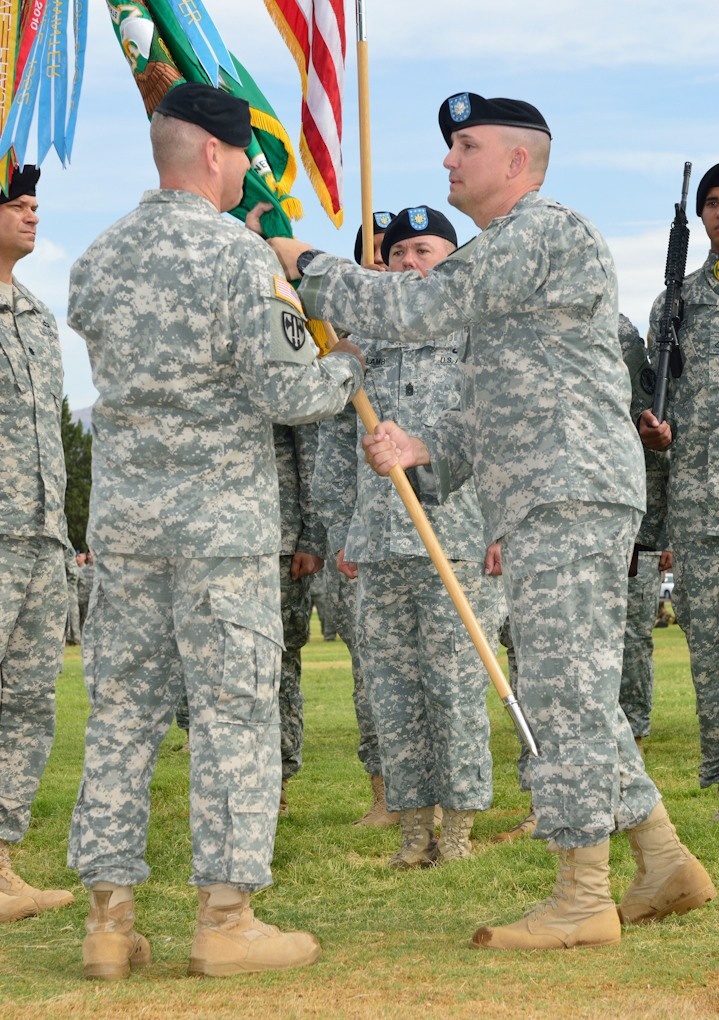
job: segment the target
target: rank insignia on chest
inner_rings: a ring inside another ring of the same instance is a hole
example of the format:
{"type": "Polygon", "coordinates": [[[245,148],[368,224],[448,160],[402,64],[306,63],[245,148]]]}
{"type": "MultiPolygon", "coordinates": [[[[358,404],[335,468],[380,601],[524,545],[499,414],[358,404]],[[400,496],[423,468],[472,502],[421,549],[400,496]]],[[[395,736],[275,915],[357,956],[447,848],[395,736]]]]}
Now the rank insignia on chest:
{"type": "Polygon", "coordinates": [[[719,260],[717,260],[714,264],[712,271],[714,276],[718,281],[719,279],[719,260]]]}
{"type": "Polygon", "coordinates": [[[285,337],[290,345],[294,350],[298,351],[303,347],[306,338],[305,325],[301,318],[289,312],[282,311],[282,325],[285,337]]]}

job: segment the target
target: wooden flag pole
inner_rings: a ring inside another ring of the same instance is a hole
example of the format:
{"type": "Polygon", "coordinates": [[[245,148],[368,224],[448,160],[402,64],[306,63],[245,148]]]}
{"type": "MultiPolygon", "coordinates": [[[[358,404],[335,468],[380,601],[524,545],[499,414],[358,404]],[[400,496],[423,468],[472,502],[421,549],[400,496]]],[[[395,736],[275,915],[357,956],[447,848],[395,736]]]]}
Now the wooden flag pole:
{"type": "Polygon", "coordinates": [[[364,0],[356,0],[357,48],[358,96],[359,118],[359,138],[361,181],[362,233],[362,265],[371,266],[374,262],[374,236],[372,184],[371,175],[371,154],[368,47],[364,6],[364,0]]]}
{"type": "MultiPolygon", "coordinates": [[[[538,750],[529,726],[514,695],[495,654],[413,489],[403,468],[398,465],[391,469],[389,475],[431,559],[437,570],[499,696],[512,719],[519,737],[532,755],[537,756],[538,750]]],[[[353,404],[367,432],[372,434],[380,422],[363,388],[353,397],[353,404]]],[[[328,335],[330,348],[338,341],[332,325],[325,320],[323,324],[328,335]]]]}

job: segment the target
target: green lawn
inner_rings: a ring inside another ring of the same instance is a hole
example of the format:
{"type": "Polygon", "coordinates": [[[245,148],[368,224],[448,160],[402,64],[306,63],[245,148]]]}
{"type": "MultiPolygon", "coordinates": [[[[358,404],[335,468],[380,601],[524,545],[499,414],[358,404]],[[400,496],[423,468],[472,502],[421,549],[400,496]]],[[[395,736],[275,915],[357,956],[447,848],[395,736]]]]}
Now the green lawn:
{"type": "MultiPolygon", "coordinates": [[[[479,922],[512,920],[551,890],[555,863],[540,842],[528,840],[495,846],[489,838],[523,816],[528,800],[516,787],[515,762],[518,747],[511,723],[494,694],[490,693],[495,767],[495,807],[475,819],[473,859],[434,870],[402,873],[388,870],[385,863],[398,844],[398,830],[354,829],[349,823],[369,806],[369,784],[357,757],[348,653],[342,643],[321,641],[314,619],[312,640],[304,654],[306,734],[304,769],[289,785],[290,818],[279,823],[274,866],[275,886],[254,898],[255,910],[266,921],[313,931],[325,949],[319,964],[303,971],[212,980],[185,978],[194,921],[196,897],[189,885],[188,756],[178,752],[184,734],[173,728],[163,745],[153,788],[153,810],[147,855],[154,874],[137,893],[138,929],[151,939],[154,966],[124,982],[101,984],[83,981],[80,950],[88,901],[74,874],[65,869],[66,835],[81,768],[83,728],[87,707],[77,648],[69,648],[58,688],[58,737],[34,808],[32,826],[15,857],[18,870],[33,883],[71,887],[77,894],[75,906],[3,927],[0,933],[0,1018],[154,1018],[158,1017],[333,1018],[477,1017],[482,1018],[707,1018],[719,1015],[719,935],[716,904],[654,926],[628,929],[620,946],[567,952],[506,954],[471,951],[466,944],[479,922]]],[[[652,736],[645,742],[647,766],[661,789],[682,837],[719,880],[719,825],[710,821],[719,804],[715,792],[697,789],[698,738],[686,645],[678,626],[655,631],[657,673],[652,736]]],[[[613,893],[619,900],[634,871],[626,837],[612,841],[613,893]]]]}

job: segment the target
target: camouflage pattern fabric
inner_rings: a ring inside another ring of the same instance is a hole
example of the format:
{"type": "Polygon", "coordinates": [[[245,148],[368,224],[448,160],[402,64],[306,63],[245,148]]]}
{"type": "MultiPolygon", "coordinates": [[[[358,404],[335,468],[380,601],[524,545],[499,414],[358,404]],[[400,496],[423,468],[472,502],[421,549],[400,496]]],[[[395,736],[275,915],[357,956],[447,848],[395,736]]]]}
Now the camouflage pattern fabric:
{"type": "Polygon", "coordinates": [[[225,558],[155,558],[106,554],[96,564],[97,578],[84,631],[83,662],[91,710],[86,732],[83,776],[72,820],[68,861],[88,887],[101,880],[131,886],[146,880],[150,871],[145,861],[150,783],[160,744],[169,728],[184,678],[191,716],[190,815],[193,853],[192,884],[231,883],[249,892],[268,885],[279,799],[280,751],[277,688],[282,640],[277,557],[225,558]]]}
{"type": "Polygon", "coordinates": [[[301,769],[304,727],[303,722],[303,695],[301,689],[301,650],[309,639],[311,602],[310,595],[310,577],[305,577],[295,580],[291,576],[292,555],[281,555],[280,561],[281,609],[284,646],[281,657],[281,673],[279,691],[279,705],[281,737],[282,779],[289,779],[301,769]]]}
{"type": "MultiPolygon", "coordinates": [[[[673,439],[668,495],[669,540],[674,556],[675,587],[672,598],[677,620],[685,632],[689,646],[693,681],[696,693],[701,747],[699,783],[702,788],[719,783],[719,685],[716,680],[719,663],[719,376],[719,281],[715,272],[719,256],[711,251],[703,266],[686,277],[683,288],[684,316],[678,336],[684,357],[684,370],[679,380],[671,380],[666,416],[672,427],[673,439]]],[[[665,298],[660,294],[653,306],[650,319],[650,332],[656,336],[665,298]]]]}
{"type": "Polygon", "coordinates": [[[535,838],[553,839],[562,847],[592,846],[602,842],[616,829],[631,828],[647,817],[661,797],[646,772],[627,720],[618,703],[626,613],[627,567],[640,516],[629,508],[608,504],[568,502],[535,509],[502,543],[503,567],[518,665],[518,698],[540,749],[540,756],[528,761],[529,784],[537,820],[535,838]]]}
{"type": "Polygon", "coordinates": [[[617,340],[617,284],[613,261],[605,240],[585,218],[536,192],[523,196],[510,212],[431,270],[425,279],[415,273],[376,273],[330,255],[319,255],[307,265],[299,290],[309,315],[331,319],[334,325],[365,336],[381,336],[390,342],[418,344],[469,326],[470,334],[464,369],[464,413],[451,413],[416,433],[430,448],[437,492],[443,497],[474,471],[488,542],[496,540],[521,521],[534,506],[571,499],[616,502],[645,511],[645,491],[639,438],[629,415],[629,381],[617,340]]]}
{"type": "Polygon", "coordinates": [[[291,575],[292,557],[297,552],[304,552],[324,560],[326,542],[325,529],[314,505],[311,488],[319,428],[316,423],[301,426],[273,425],[273,434],[279,486],[281,531],[280,578],[284,648],[282,653],[279,701],[281,734],[282,778],[287,779],[296,774],[302,766],[303,724],[303,696],[301,690],[301,650],[309,639],[311,606],[310,575],[294,580],[291,575]]]}
{"type": "Polygon", "coordinates": [[[49,309],[13,279],[14,308],[4,292],[0,292],[0,406],[3,412],[0,422],[3,455],[0,461],[0,534],[28,537],[45,536],[66,545],[67,532],[64,508],[66,476],[60,424],[63,389],[63,375],[59,341],[55,321],[49,309]]]}
{"type": "Polygon", "coordinates": [[[80,568],[78,582],[78,602],[79,608],[81,632],[84,624],[88,609],[90,593],[91,592],[94,578],[94,563],[87,563],[80,568]]]}
{"type": "Polygon", "coordinates": [[[66,573],[67,595],[66,641],[73,644],[80,644],[81,636],[80,616],[78,596],[78,587],[79,571],[73,550],[66,546],[65,553],[65,567],[66,573]]]}
{"type": "MultiPolygon", "coordinates": [[[[492,800],[492,760],[489,748],[489,723],[485,705],[489,680],[472,642],[432,562],[426,557],[390,557],[379,563],[360,563],[357,598],[357,637],[365,685],[377,729],[388,811],[439,804],[450,810],[479,810],[488,808],[492,800]]],[[[487,627],[488,639],[496,645],[498,603],[502,601],[499,585],[488,585],[478,563],[460,562],[453,564],[457,577],[480,621],[492,617],[496,622],[494,629],[487,627]]]]}
{"type": "Polygon", "coordinates": [[[699,784],[703,789],[719,782],[719,693],[717,689],[717,667],[719,657],[719,537],[708,537],[702,541],[697,539],[675,545],[673,549],[674,588],[672,594],[672,603],[676,617],[686,636],[690,654],[691,673],[695,689],[701,752],[699,771],[699,784]]]}
{"type": "Polygon", "coordinates": [[[334,626],[350,652],[353,678],[353,700],[359,733],[358,757],[369,775],[382,775],[376,725],[366,690],[356,637],[356,605],[357,581],[341,574],[336,568],[336,552],[343,547],[356,500],[356,466],[357,416],[353,406],[349,405],[331,420],[320,422],[318,444],[312,486],[314,498],[327,532],[328,559],[323,572],[326,576],[327,610],[334,626]]]}
{"type": "Polygon", "coordinates": [[[619,703],[627,718],[634,737],[647,737],[650,732],[650,717],[653,701],[654,670],[653,657],[653,627],[657,616],[659,575],[658,565],[660,553],[643,551],[638,554],[638,566],[636,576],[628,578],[627,618],[624,639],[624,648],[619,703]]]}
{"type": "MultiPolygon", "coordinates": [[[[654,451],[643,447],[646,482],[646,510],[636,540],[637,544],[651,550],[661,551],[667,547],[667,488],[670,464],[670,451],[654,451]]],[[[623,359],[629,371],[631,383],[631,419],[636,423],[642,412],[652,407],[655,378],[644,341],[638,331],[627,317],[620,313],[618,334],[623,359]]]]}
{"type": "Polygon", "coordinates": [[[87,886],[103,880],[131,886],[148,876],[145,852],[149,784],[159,745],[177,703],[183,674],[190,708],[193,884],[230,883],[249,891],[268,884],[281,776],[277,691],[282,641],[279,583],[280,518],[272,423],[301,424],[339,411],[360,385],[363,370],[353,356],[331,354],[319,362],[301,310],[266,244],[196,194],[166,190],[147,192],[136,210],[108,229],[72,267],[68,321],[86,340],[99,398],[93,410],[93,481],[88,535],[96,560],[96,576],[82,649],[92,710],[87,728],[85,769],[73,821],[69,859],[87,886]]]}
{"type": "Polygon", "coordinates": [[[23,538],[0,535],[0,570],[2,597],[0,601],[0,840],[19,842],[29,825],[31,807],[52,745],[55,723],[55,682],[62,668],[67,602],[63,548],[57,541],[45,537],[23,538]]]}
{"type": "Polygon", "coordinates": [[[627,556],[646,503],[640,440],[629,414],[630,388],[617,337],[617,276],[606,242],[588,220],[534,191],[523,196],[507,215],[493,220],[481,234],[421,278],[418,274],[374,274],[326,254],[311,260],[299,289],[309,314],[330,318],[338,327],[411,344],[469,326],[462,411],[443,415],[433,426],[415,431],[430,450],[436,492],[443,497],[474,472],[489,540],[502,540],[507,601],[518,664],[520,700],[539,740],[540,758],[531,762],[531,786],[539,817],[536,835],[569,847],[600,843],[616,827],[625,828],[646,818],[660,796],[646,774],[618,700],[626,605],[627,556]],[[588,687],[589,702],[577,696],[576,673],[583,669],[588,687]],[[599,620],[608,603],[607,628],[591,633],[591,619],[599,620]],[[608,533],[585,531],[584,506],[594,528],[604,522],[608,533]],[[534,552],[538,524],[548,563],[534,552]],[[586,649],[591,641],[594,649],[588,669],[586,649]],[[608,505],[607,519],[594,508],[608,505]]]}
{"type": "MultiPolygon", "coordinates": [[[[443,807],[465,810],[488,807],[492,797],[491,768],[485,700],[487,679],[481,661],[459,621],[456,611],[391,480],[379,477],[366,462],[360,445],[364,429],[348,415],[322,425],[322,455],[332,467],[323,477],[329,490],[318,493],[318,500],[335,506],[336,513],[328,527],[329,540],[345,550],[345,560],[359,564],[357,638],[362,674],[377,732],[388,808],[392,811],[441,803],[443,807]],[[427,619],[427,603],[434,604],[436,614],[434,627],[427,619]],[[444,641],[436,631],[441,627],[447,628],[444,641]],[[410,647],[401,649],[402,634],[410,647]],[[401,746],[410,740],[413,751],[401,746]]],[[[421,345],[393,344],[383,340],[352,337],[364,352],[367,365],[365,391],[379,418],[393,417],[410,430],[422,423],[435,421],[444,410],[460,407],[466,334],[460,331],[421,345]]],[[[483,521],[471,479],[439,507],[436,498],[424,508],[446,555],[452,559],[455,572],[468,579],[473,602],[492,641],[507,610],[497,608],[503,594],[498,579],[482,577],[485,549],[483,521]]]]}
{"type": "Polygon", "coordinates": [[[93,474],[88,541],[96,557],[105,551],[174,556],[179,547],[185,556],[241,556],[277,553],[280,545],[277,477],[272,442],[272,422],[300,424],[337,413],[361,385],[362,369],[355,357],[338,353],[317,361],[316,349],[274,255],[257,235],[219,213],[207,200],[185,191],[147,191],[138,208],[105,232],[72,267],[68,322],[86,341],[99,398],[93,408],[93,474]]]}
{"type": "Polygon", "coordinates": [[[0,288],[0,439],[2,446],[0,470],[0,840],[19,842],[30,822],[30,809],[52,745],[55,719],[55,682],[61,668],[68,608],[63,549],[67,542],[64,502],[66,476],[60,426],[63,385],[61,354],[55,321],[48,308],[14,279],[13,286],[0,288]]]}

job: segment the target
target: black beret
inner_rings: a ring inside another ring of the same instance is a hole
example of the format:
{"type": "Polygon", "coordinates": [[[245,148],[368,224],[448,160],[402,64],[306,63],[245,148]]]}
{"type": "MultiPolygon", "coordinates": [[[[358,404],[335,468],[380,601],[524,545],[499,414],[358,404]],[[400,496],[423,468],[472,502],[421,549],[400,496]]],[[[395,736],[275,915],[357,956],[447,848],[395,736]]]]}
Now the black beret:
{"type": "Polygon", "coordinates": [[[36,185],[41,173],[40,168],[30,164],[23,166],[22,170],[15,168],[12,173],[7,196],[0,190],[0,204],[4,204],[25,195],[32,196],[36,196],[36,185]]]}
{"type": "MultiPolygon", "coordinates": [[[[373,235],[384,233],[394,216],[393,213],[385,211],[373,212],[373,225],[374,223],[373,235]]],[[[356,263],[362,265],[363,232],[361,225],[356,236],[354,250],[354,256],[356,263]]]]}
{"type": "Polygon", "coordinates": [[[216,138],[230,145],[245,148],[249,145],[252,138],[250,122],[250,108],[248,102],[222,90],[203,83],[193,82],[182,82],[170,88],[157,106],[155,112],[199,126],[216,138]]]}
{"type": "Polygon", "coordinates": [[[551,134],[547,124],[540,112],[532,105],[523,101],[504,98],[486,99],[473,93],[463,92],[450,97],[441,105],[439,113],[439,125],[447,145],[451,147],[451,136],[453,132],[463,127],[488,124],[526,128],[543,131],[551,138],[551,134]]]}
{"type": "Polygon", "coordinates": [[[716,164],[707,171],[702,178],[698,186],[696,204],[696,210],[697,216],[701,216],[709,190],[715,187],[719,187],[719,164],[716,164]]]}
{"type": "Polygon", "coordinates": [[[384,262],[388,265],[390,249],[393,245],[412,237],[427,235],[446,239],[456,246],[457,242],[456,232],[451,222],[442,213],[426,206],[404,208],[392,221],[386,231],[382,243],[381,249],[384,262]]]}

